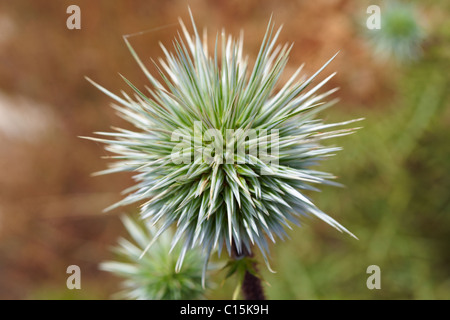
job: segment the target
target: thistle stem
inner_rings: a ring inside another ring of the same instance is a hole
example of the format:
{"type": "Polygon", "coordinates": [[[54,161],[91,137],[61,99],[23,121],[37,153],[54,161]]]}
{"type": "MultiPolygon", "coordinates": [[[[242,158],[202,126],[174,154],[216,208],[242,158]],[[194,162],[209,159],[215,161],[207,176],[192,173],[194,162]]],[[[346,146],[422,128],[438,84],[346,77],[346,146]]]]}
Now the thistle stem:
{"type": "MultiPolygon", "coordinates": [[[[242,285],[242,289],[243,295],[245,300],[266,300],[262,283],[260,278],[251,273],[247,270],[245,273],[242,285]]],[[[244,247],[243,252],[239,253],[233,245],[232,251],[234,260],[245,257],[253,257],[253,254],[248,252],[244,247]]],[[[258,272],[256,262],[253,266],[253,270],[258,272]]]]}
{"type": "Polygon", "coordinates": [[[250,273],[250,272],[246,271],[243,282],[242,289],[244,296],[245,300],[265,300],[265,298],[264,291],[262,286],[261,279],[250,273]]]}

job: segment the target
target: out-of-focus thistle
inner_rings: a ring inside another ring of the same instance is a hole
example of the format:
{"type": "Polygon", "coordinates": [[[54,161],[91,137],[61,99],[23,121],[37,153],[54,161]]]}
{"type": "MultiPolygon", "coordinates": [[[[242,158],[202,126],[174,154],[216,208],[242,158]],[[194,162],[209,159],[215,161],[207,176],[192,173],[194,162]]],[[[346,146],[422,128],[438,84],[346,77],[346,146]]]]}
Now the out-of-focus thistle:
{"type": "Polygon", "coordinates": [[[225,247],[230,257],[251,256],[256,248],[260,250],[268,268],[268,240],[275,242],[277,237],[283,239],[291,223],[297,224],[302,216],[315,216],[341,231],[350,232],[321,210],[305,195],[305,191],[317,190],[312,184],[332,184],[333,175],[311,169],[317,162],[330,156],[341,148],[321,146],[322,140],[352,133],[354,129],[328,130],[354,121],[326,124],[315,118],[318,112],[332,105],[336,101],[322,102],[337,89],[316,95],[318,91],[334,74],[309,89],[313,79],[329,64],[330,60],[310,78],[299,78],[302,66],[282,86],[278,81],[287,63],[292,44],[276,45],[281,28],[276,31],[270,21],[252,70],[243,54],[243,35],[237,40],[224,34],[217,35],[213,52],[209,54],[206,36],[201,38],[192,18],[193,36],[180,20],[184,36],[174,40],[174,54],[161,45],[166,58],[157,64],[162,83],[150,74],[127,41],[128,46],[152,85],[146,95],[125,79],[135,92],[133,99],[124,92],[121,98],[93,82],[93,84],[118,103],[115,107],[123,118],[135,125],[138,131],[118,129],[111,133],[97,133],[110,138],[90,138],[108,145],[106,149],[116,155],[117,162],[101,173],[134,172],[136,185],[127,190],[128,196],[112,207],[142,202],[141,217],[161,226],[144,250],[148,251],[161,235],[173,225],[176,229],[172,241],[173,247],[181,241],[182,247],[176,267],[180,271],[187,254],[192,248],[201,247],[205,257],[203,271],[207,266],[209,257],[216,248],[220,256],[225,247]]]}
{"type": "Polygon", "coordinates": [[[152,239],[157,231],[155,227],[151,227],[146,224],[142,225],[125,216],[122,221],[135,244],[123,238],[119,239],[119,245],[113,248],[114,252],[118,255],[119,261],[110,261],[100,264],[100,269],[110,272],[125,279],[122,283],[123,290],[117,294],[118,298],[145,300],[160,300],[199,299],[203,298],[204,289],[201,284],[202,271],[203,265],[201,252],[197,249],[187,252],[183,266],[179,272],[175,272],[175,267],[177,256],[180,252],[181,247],[179,244],[169,256],[168,252],[171,246],[172,234],[168,232],[159,237],[152,249],[141,258],[140,257],[144,249],[152,239]]]}
{"type": "Polygon", "coordinates": [[[383,59],[393,58],[397,61],[402,62],[416,59],[422,54],[421,44],[425,36],[424,31],[418,22],[417,9],[414,4],[395,1],[389,1],[381,11],[381,29],[368,30],[367,33],[374,49],[374,56],[383,59]]]}

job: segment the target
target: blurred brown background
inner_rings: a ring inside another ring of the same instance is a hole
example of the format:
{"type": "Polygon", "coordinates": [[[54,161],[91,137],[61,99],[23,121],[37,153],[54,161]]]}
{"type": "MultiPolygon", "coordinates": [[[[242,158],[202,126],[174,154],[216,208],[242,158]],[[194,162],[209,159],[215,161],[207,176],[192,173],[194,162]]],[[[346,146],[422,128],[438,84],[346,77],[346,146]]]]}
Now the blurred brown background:
{"type": "MultiPolygon", "coordinates": [[[[98,263],[111,257],[109,248],[124,231],[117,216],[126,209],[103,214],[101,210],[121,198],[120,191],[132,183],[129,175],[90,177],[91,173],[107,167],[102,145],[77,138],[91,135],[95,131],[107,131],[111,125],[128,127],[109,106],[110,99],[90,85],[84,77],[89,77],[115,93],[127,87],[118,74],[122,74],[137,85],[146,83],[145,78],[126,47],[122,35],[176,23],[179,16],[189,25],[187,5],[191,6],[198,28],[207,27],[213,40],[217,29],[223,27],[235,36],[244,28],[247,53],[251,56],[256,54],[267,23],[273,12],[276,25],[285,25],[280,41],[296,42],[288,65],[291,70],[304,62],[309,75],[340,49],[340,53],[321,78],[337,70],[337,75],[328,86],[341,88],[337,95],[343,102],[343,110],[362,118],[369,109],[380,108],[397,95],[394,84],[397,79],[389,64],[375,62],[366,42],[359,31],[359,17],[365,17],[366,3],[348,0],[282,1],[233,0],[229,1],[188,1],[100,0],[70,1],[19,0],[0,2],[0,299],[107,298],[117,289],[118,279],[98,270],[98,263]],[[73,264],[80,265],[82,272],[82,290],[71,292],[65,288],[66,267],[73,264]],[[76,3],[81,9],[81,30],[67,30],[66,25],[66,7],[76,3]]],[[[170,41],[178,27],[168,27],[130,38],[131,43],[144,61],[162,56],[157,41],[170,41]]],[[[439,10],[425,7],[425,11],[439,18],[439,10]]]]}

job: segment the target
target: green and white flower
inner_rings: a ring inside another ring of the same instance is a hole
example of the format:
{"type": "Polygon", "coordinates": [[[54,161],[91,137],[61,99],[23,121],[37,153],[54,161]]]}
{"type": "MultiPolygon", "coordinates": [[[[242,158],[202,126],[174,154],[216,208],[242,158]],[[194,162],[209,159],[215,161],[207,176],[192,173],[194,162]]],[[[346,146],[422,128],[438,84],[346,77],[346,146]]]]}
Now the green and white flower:
{"type": "Polygon", "coordinates": [[[172,253],[167,254],[171,247],[172,235],[170,231],[159,237],[153,248],[141,256],[143,250],[153,238],[157,231],[155,227],[133,221],[130,217],[124,216],[122,220],[133,242],[123,238],[119,239],[119,245],[113,248],[118,257],[119,261],[108,261],[101,264],[100,269],[110,272],[125,279],[122,283],[123,290],[117,294],[118,298],[137,300],[162,300],[199,299],[203,298],[204,289],[201,281],[202,277],[203,259],[200,250],[190,250],[186,255],[182,269],[175,273],[176,261],[182,247],[178,245],[172,253]]]}
{"type": "Polygon", "coordinates": [[[136,184],[125,192],[129,194],[113,207],[143,202],[140,210],[142,218],[160,226],[145,250],[149,249],[170,226],[176,229],[172,242],[173,247],[181,241],[182,247],[176,267],[179,271],[189,251],[200,246],[205,256],[204,271],[213,250],[217,249],[219,255],[225,248],[230,256],[232,251],[252,253],[258,247],[268,266],[268,241],[286,237],[285,229],[297,224],[301,216],[315,216],[341,231],[350,232],[321,210],[306,196],[306,192],[317,189],[314,185],[335,184],[333,175],[312,169],[313,165],[330,156],[341,148],[322,146],[320,141],[352,133],[354,129],[329,130],[352,122],[325,124],[315,116],[336,101],[324,102],[336,89],[319,94],[319,90],[334,74],[310,88],[314,79],[331,61],[309,78],[300,77],[302,66],[285,83],[280,85],[279,80],[286,65],[292,45],[278,45],[277,41],[281,28],[275,32],[273,22],[269,23],[254,65],[250,67],[247,57],[243,57],[243,34],[237,40],[224,33],[217,35],[214,48],[209,50],[206,38],[201,37],[192,18],[193,36],[180,21],[184,36],[174,40],[174,54],[162,46],[165,57],[157,65],[162,81],[150,74],[127,40],[127,44],[152,86],[146,94],[125,79],[126,83],[134,90],[133,98],[122,91],[122,98],[92,82],[98,88],[117,102],[114,106],[122,117],[136,126],[136,131],[118,129],[114,132],[99,132],[104,138],[90,138],[107,144],[106,149],[118,160],[102,173],[133,172],[136,184]],[[174,153],[181,140],[173,138],[174,131],[185,136],[188,143],[182,154],[191,161],[174,161],[174,153]],[[217,137],[200,140],[194,138],[199,131],[206,138],[210,129],[225,137],[228,129],[235,133],[225,142],[217,137]],[[267,150],[269,155],[259,153],[255,156],[251,151],[255,147],[259,150],[267,150]],[[232,152],[230,164],[230,152],[242,147],[246,150],[244,155],[232,152]],[[240,139],[251,129],[257,136],[240,139]],[[221,148],[227,154],[214,154],[221,148]],[[201,154],[210,156],[207,162],[201,154]]]}
{"type": "Polygon", "coordinates": [[[417,59],[422,54],[421,44],[425,37],[424,31],[418,20],[417,8],[413,4],[396,1],[389,1],[381,12],[381,29],[368,30],[367,34],[374,49],[374,56],[382,59],[391,58],[401,62],[417,59]]]}

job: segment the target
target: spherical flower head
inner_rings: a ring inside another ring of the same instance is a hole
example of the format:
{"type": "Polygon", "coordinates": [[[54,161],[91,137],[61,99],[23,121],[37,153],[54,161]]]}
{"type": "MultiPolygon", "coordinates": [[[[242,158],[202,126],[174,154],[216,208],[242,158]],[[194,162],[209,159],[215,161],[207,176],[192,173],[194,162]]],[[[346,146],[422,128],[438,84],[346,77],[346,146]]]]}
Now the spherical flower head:
{"type": "Polygon", "coordinates": [[[172,240],[174,245],[181,241],[182,247],[176,268],[180,269],[187,251],[200,246],[205,254],[204,271],[213,250],[242,253],[251,253],[258,247],[267,264],[268,242],[287,236],[285,229],[298,222],[301,216],[315,216],[341,231],[349,232],[332,218],[324,213],[305,195],[305,191],[317,190],[313,184],[332,184],[333,175],[312,169],[313,165],[336,152],[339,148],[321,146],[321,140],[352,133],[354,129],[328,130],[351,122],[325,124],[314,116],[335,102],[323,102],[335,89],[321,94],[315,94],[334,74],[307,90],[317,75],[331,60],[310,78],[299,78],[302,68],[298,69],[285,84],[280,85],[279,80],[286,65],[292,45],[276,45],[281,28],[275,32],[273,22],[269,23],[256,60],[251,70],[243,51],[243,35],[237,40],[223,33],[216,37],[214,49],[209,51],[206,38],[201,38],[192,18],[193,36],[180,20],[184,38],[180,37],[174,41],[174,54],[162,46],[165,57],[158,65],[162,82],[148,72],[127,41],[133,55],[144,71],[152,86],[146,95],[126,80],[135,92],[133,99],[124,93],[121,98],[94,83],[102,91],[121,104],[115,107],[124,118],[136,126],[138,131],[118,129],[111,133],[98,133],[112,139],[93,139],[107,144],[107,150],[117,155],[118,162],[102,173],[129,171],[135,173],[136,184],[129,191],[129,195],[115,206],[141,202],[141,217],[160,227],[153,240],[147,246],[147,251],[159,236],[173,225],[176,229],[172,240]]]}
{"type": "Polygon", "coordinates": [[[374,49],[374,55],[383,59],[389,58],[393,58],[398,61],[407,61],[417,59],[421,54],[421,43],[424,38],[424,29],[419,25],[416,9],[413,4],[409,4],[397,1],[390,1],[381,12],[381,29],[369,30],[369,36],[374,49]]]}
{"type": "Polygon", "coordinates": [[[112,249],[118,255],[118,261],[110,261],[104,262],[99,266],[102,270],[110,272],[125,279],[122,283],[123,290],[115,295],[119,298],[138,300],[162,300],[199,299],[203,298],[204,289],[201,283],[203,266],[201,253],[198,249],[189,251],[186,256],[183,266],[179,271],[175,272],[176,257],[180,252],[180,245],[171,250],[172,235],[170,231],[159,237],[152,249],[148,251],[141,257],[142,252],[158,230],[146,224],[138,223],[125,215],[122,220],[132,240],[121,238],[118,245],[112,249]]]}

